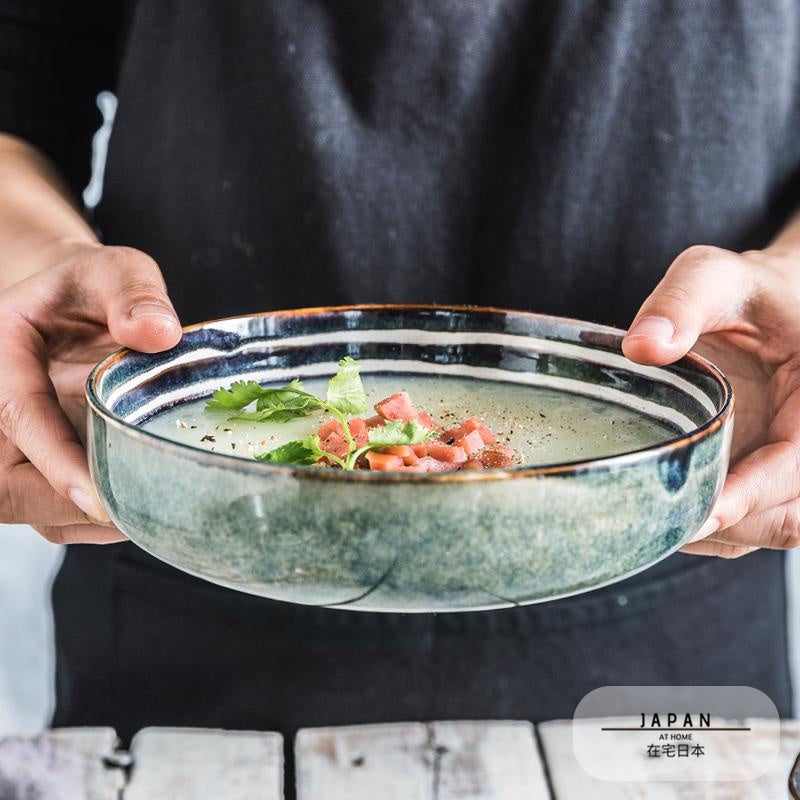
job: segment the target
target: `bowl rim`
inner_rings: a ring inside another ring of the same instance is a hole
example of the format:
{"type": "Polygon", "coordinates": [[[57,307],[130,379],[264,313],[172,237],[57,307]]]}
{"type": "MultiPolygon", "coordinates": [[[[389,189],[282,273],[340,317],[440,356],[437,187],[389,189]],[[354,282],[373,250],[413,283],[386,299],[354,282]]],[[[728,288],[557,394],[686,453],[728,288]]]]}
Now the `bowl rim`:
{"type": "MultiPolygon", "coordinates": [[[[421,483],[428,484],[507,480],[521,478],[569,475],[611,469],[653,459],[691,447],[714,434],[732,417],[735,404],[733,388],[723,372],[706,358],[691,350],[677,362],[689,361],[715,380],[723,388],[723,400],[718,411],[709,419],[697,428],[657,444],[604,457],[532,466],[434,473],[413,473],[361,470],[347,471],[310,466],[269,463],[222,452],[214,452],[172,440],[124,420],[105,406],[96,390],[99,380],[109,367],[130,353],[138,352],[124,346],[109,354],[92,369],[86,381],[87,414],[94,412],[108,424],[134,438],[142,439],[155,448],[193,456],[198,461],[244,471],[314,480],[355,481],[368,481],[380,483],[421,483]]],[[[397,303],[321,306],[238,314],[182,326],[182,334],[227,321],[270,316],[277,317],[310,316],[332,313],[375,310],[392,311],[423,311],[507,314],[590,327],[596,332],[624,337],[625,331],[615,327],[570,317],[492,306],[409,303],[397,303]]]]}

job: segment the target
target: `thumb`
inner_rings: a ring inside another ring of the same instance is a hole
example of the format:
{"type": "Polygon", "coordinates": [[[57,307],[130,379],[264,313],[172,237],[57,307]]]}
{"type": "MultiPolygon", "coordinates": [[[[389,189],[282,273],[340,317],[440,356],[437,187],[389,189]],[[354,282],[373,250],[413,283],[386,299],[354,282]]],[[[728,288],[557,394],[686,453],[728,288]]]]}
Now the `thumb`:
{"type": "Polygon", "coordinates": [[[643,364],[664,365],[678,360],[692,348],[701,334],[728,328],[740,318],[745,303],[753,288],[753,278],[745,259],[735,253],[715,247],[695,246],[681,253],[640,309],[622,343],[623,353],[632,360],[643,364]]]}
{"type": "Polygon", "coordinates": [[[180,341],[182,333],[179,320],[168,296],[163,278],[155,261],[141,251],[124,247],[106,247],[97,256],[96,272],[93,283],[96,288],[98,304],[104,309],[108,328],[115,341],[132,349],[148,353],[159,352],[173,347],[180,341]]]}

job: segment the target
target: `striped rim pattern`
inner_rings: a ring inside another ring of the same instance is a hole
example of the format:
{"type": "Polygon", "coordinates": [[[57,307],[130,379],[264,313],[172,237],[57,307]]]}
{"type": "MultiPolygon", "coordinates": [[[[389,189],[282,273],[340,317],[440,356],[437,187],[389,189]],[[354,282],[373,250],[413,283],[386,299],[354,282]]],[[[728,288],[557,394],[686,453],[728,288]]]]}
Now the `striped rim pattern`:
{"type": "MultiPolygon", "coordinates": [[[[206,396],[216,388],[242,378],[265,383],[333,374],[338,360],[347,354],[361,360],[364,373],[387,372],[468,377],[555,389],[621,404],[670,425],[677,437],[655,448],[588,462],[540,467],[517,467],[503,472],[517,474],[575,468],[680,446],[716,429],[732,410],[732,393],[724,375],[695,354],[667,367],[649,367],[630,363],[619,350],[623,332],[600,325],[516,311],[436,306],[365,306],[276,312],[210,322],[187,328],[180,344],[169,352],[152,356],[120,350],[98,365],[90,377],[87,390],[91,405],[106,418],[158,441],[161,437],[135,427],[153,414],[183,402],[206,396]]],[[[343,476],[338,471],[291,467],[292,471],[343,476]]],[[[200,456],[240,461],[237,457],[192,449],[200,456]]],[[[445,473],[423,479],[452,479],[465,473],[445,473]]],[[[419,475],[396,474],[394,479],[420,479],[419,475]]],[[[254,462],[254,466],[267,469],[288,468],[254,462]]],[[[171,442],[172,447],[189,447],[171,442]]]]}

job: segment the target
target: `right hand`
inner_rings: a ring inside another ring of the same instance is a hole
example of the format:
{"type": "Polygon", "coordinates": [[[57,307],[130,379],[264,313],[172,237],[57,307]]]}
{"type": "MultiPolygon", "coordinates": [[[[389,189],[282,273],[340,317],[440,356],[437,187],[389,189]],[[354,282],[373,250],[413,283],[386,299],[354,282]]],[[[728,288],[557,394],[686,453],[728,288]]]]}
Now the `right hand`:
{"type": "Polygon", "coordinates": [[[85,434],[84,384],[94,364],[120,345],[151,353],[168,349],[180,342],[181,329],[157,264],[142,252],[128,248],[82,243],[65,248],[62,261],[0,292],[0,523],[23,523],[31,525],[49,541],[59,543],[108,543],[126,539],[110,522],[93,487],[82,442],[85,434]]]}

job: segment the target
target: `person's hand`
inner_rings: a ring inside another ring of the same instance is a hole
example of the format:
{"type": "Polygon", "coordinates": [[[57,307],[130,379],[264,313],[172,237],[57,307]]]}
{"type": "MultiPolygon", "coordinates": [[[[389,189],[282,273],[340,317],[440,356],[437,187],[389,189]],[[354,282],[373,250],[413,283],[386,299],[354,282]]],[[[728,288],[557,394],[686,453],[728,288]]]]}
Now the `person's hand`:
{"type": "Polygon", "coordinates": [[[682,252],[641,308],[623,342],[624,355],[642,364],[663,365],[675,361],[692,348],[715,363],[729,378],[736,394],[736,417],[731,465],[721,494],[706,524],[683,552],[736,558],[759,548],[793,548],[800,544],[800,259],[796,252],[781,248],[739,254],[714,247],[696,246],[682,252]]]}
{"type": "Polygon", "coordinates": [[[133,249],[81,243],[64,249],[62,261],[0,292],[0,523],[29,523],[49,541],[60,543],[108,543],[126,538],[109,522],[92,485],[82,442],[85,431],[84,383],[93,365],[120,344],[145,352],[157,352],[172,347],[180,340],[181,330],[158,267],[147,255],[133,249]]]}

